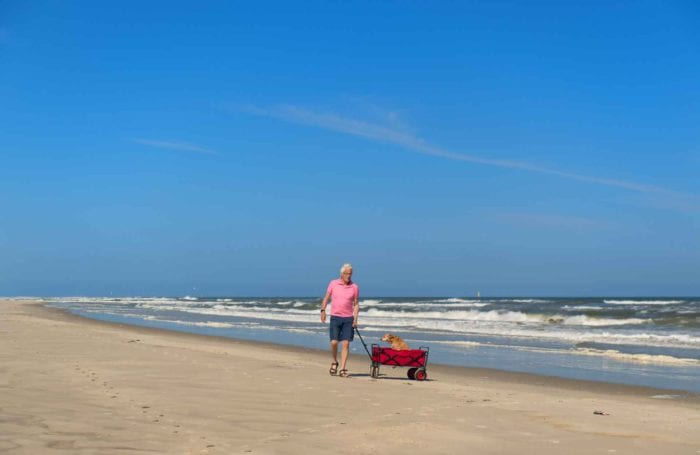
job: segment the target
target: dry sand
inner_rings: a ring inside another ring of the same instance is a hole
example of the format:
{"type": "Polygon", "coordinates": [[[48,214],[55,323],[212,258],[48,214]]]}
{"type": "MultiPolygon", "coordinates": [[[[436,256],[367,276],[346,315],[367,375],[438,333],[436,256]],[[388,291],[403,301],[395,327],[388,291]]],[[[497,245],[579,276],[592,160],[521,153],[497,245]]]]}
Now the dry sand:
{"type": "Polygon", "coordinates": [[[353,356],[349,363],[352,378],[330,377],[327,372],[330,362],[328,354],[316,351],[117,325],[83,319],[27,301],[0,301],[0,453],[44,454],[135,453],[371,454],[599,454],[700,454],[700,400],[696,394],[674,399],[651,398],[673,392],[477,369],[429,366],[429,382],[408,381],[403,368],[382,367],[382,378],[371,379],[367,356],[353,356]],[[609,415],[594,415],[594,410],[606,411],[609,415]]]}

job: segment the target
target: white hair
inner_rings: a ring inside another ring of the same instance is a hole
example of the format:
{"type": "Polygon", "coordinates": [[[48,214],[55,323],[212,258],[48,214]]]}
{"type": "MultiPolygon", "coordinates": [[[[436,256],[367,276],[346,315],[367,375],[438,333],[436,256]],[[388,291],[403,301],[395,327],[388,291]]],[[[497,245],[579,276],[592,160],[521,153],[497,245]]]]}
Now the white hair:
{"type": "Polygon", "coordinates": [[[344,263],[340,269],[340,273],[342,274],[346,269],[353,269],[353,266],[349,263],[344,263]]]}

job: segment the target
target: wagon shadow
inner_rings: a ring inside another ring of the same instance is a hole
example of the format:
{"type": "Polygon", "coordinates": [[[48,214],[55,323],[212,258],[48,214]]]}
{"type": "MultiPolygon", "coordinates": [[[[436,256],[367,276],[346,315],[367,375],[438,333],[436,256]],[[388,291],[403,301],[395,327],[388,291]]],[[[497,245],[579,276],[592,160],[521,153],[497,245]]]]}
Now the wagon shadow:
{"type": "Polygon", "coordinates": [[[385,381],[385,380],[396,381],[409,381],[410,383],[433,382],[437,382],[436,380],[429,377],[422,381],[417,380],[408,378],[406,375],[389,375],[381,373],[375,378],[372,377],[371,374],[363,373],[353,373],[351,377],[360,378],[367,378],[380,380],[385,381]]]}

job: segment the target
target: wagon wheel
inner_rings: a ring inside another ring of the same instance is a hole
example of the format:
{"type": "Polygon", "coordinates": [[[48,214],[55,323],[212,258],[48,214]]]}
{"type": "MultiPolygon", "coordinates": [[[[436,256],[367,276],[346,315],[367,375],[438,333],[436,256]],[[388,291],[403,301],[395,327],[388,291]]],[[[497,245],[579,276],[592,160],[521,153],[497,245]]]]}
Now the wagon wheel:
{"type": "Polygon", "coordinates": [[[423,381],[427,379],[427,371],[423,368],[419,368],[414,372],[415,379],[419,381],[423,381]]]}
{"type": "Polygon", "coordinates": [[[418,368],[410,368],[407,373],[408,378],[414,380],[412,379],[416,379],[415,376],[415,374],[418,368]]]}
{"type": "Polygon", "coordinates": [[[370,368],[370,376],[373,378],[377,378],[378,376],[378,367],[377,367],[373,365],[370,368]]]}

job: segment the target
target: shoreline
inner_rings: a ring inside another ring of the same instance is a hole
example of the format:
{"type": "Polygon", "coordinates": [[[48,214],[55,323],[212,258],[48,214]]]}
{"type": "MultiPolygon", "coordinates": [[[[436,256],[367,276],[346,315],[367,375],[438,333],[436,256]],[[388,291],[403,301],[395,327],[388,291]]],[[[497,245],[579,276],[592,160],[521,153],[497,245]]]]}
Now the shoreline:
{"type": "MultiPolygon", "coordinates": [[[[657,395],[679,395],[685,398],[697,398],[700,405],[700,394],[685,390],[679,389],[654,387],[592,380],[567,378],[549,375],[479,367],[450,365],[429,361],[428,368],[430,372],[436,371],[468,377],[481,377],[488,376],[496,380],[506,382],[531,382],[536,384],[566,388],[585,388],[602,392],[620,393],[622,389],[628,389],[630,393],[635,393],[652,396],[657,395]]],[[[194,340],[202,340],[215,339],[224,342],[230,341],[240,345],[263,346],[274,349],[287,350],[296,354],[307,353],[311,355],[320,355],[330,363],[330,355],[328,351],[294,345],[287,345],[279,343],[249,340],[217,335],[202,334],[179,330],[128,324],[99,319],[95,319],[71,313],[64,309],[48,307],[46,303],[35,301],[41,311],[55,312],[58,317],[74,318],[79,321],[117,327],[134,332],[172,334],[179,336],[190,337],[194,340]]],[[[350,353],[349,360],[354,360],[356,365],[365,362],[368,373],[370,361],[364,350],[361,354],[350,353]]],[[[408,379],[397,374],[396,379],[408,379]]],[[[361,343],[357,337],[353,343],[361,343]]]]}
{"type": "Polygon", "coordinates": [[[324,453],[330,450],[345,453],[422,451],[426,453],[520,453],[524,450],[541,453],[588,453],[613,450],[629,453],[695,453],[700,447],[697,425],[700,421],[700,396],[677,391],[476,368],[428,364],[429,380],[421,383],[405,379],[405,369],[382,368],[380,380],[370,378],[367,355],[352,355],[348,363],[352,378],[346,379],[328,376],[329,353],[312,349],[121,324],[85,318],[32,301],[0,300],[0,389],[0,408],[5,417],[0,422],[0,449],[12,453],[48,453],[67,450],[95,453],[132,453],[139,450],[160,453],[324,453]],[[675,399],[654,399],[654,395],[683,395],[675,399]]]}
{"type": "MultiPolygon", "coordinates": [[[[570,299],[551,300],[535,298],[492,300],[479,303],[464,298],[430,299],[410,297],[396,297],[388,299],[364,298],[360,327],[365,341],[376,344],[386,332],[398,333],[412,346],[430,346],[430,362],[463,367],[486,368],[588,381],[603,382],[700,393],[700,339],[693,327],[700,327],[695,317],[698,302],[677,300],[655,301],[648,300],[570,299]]],[[[318,319],[318,300],[293,297],[278,298],[202,297],[109,297],[42,298],[38,300],[81,316],[112,322],[255,341],[292,345],[324,351],[328,350],[327,329],[318,319]]],[[[364,353],[362,344],[352,343],[351,353],[364,353]]]]}

